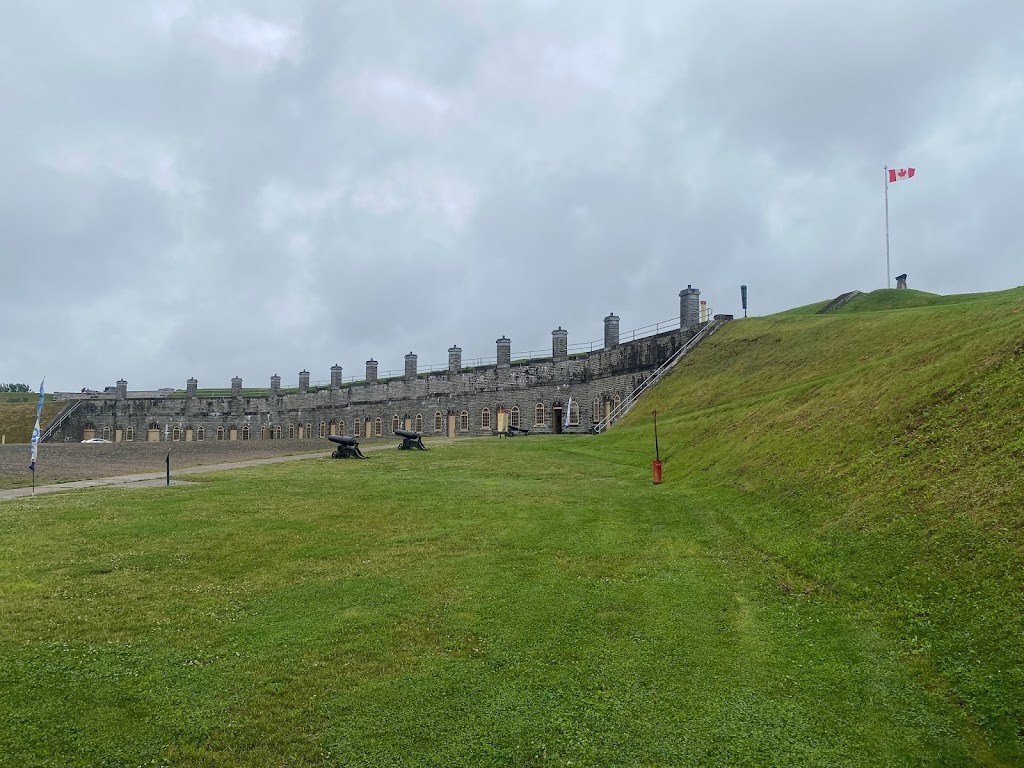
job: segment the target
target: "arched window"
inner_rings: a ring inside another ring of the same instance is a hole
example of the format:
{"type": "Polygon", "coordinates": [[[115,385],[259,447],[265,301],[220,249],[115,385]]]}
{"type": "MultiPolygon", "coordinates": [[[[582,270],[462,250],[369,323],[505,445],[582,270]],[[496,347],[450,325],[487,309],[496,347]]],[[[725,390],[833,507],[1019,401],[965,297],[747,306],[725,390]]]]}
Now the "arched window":
{"type": "Polygon", "coordinates": [[[307,422],[305,426],[305,439],[312,439],[313,432],[311,423],[307,422]]]}
{"type": "Polygon", "coordinates": [[[265,425],[261,427],[260,432],[260,440],[266,440],[270,439],[271,431],[270,427],[265,425]]]}
{"type": "Polygon", "coordinates": [[[601,420],[602,416],[601,411],[601,401],[599,398],[595,398],[593,402],[592,421],[593,423],[597,423],[601,420]]]}
{"type": "Polygon", "coordinates": [[[465,431],[469,431],[469,416],[468,411],[463,410],[460,415],[460,430],[465,431]]]}
{"type": "Polygon", "coordinates": [[[574,400],[569,403],[568,410],[569,410],[568,417],[568,424],[571,426],[578,426],[580,422],[579,403],[574,400]]]}
{"type": "Polygon", "coordinates": [[[374,434],[378,437],[382,436],[382,418],[378,417],[374,420],[374,434]]]}
{"type": "Polygon", "coordinates": [[[180,441],[181,437],[181,430],[179,426],[175,426],[172,431],[172,441],[180,441]]]}
{"type": "Polygon", "coordinates": [[[294,423],[290,423],[288,429],[288,439],[295,439],[296,432],[294,423]]]}
{"type": "Polygon", "coordinates": [[[124,440],[128,442],[134,441],[134,429],[131,425],[125,428],[124,436],[124,440]]]}
{"type": "Polygon", "coordinates": [[[401,425],[399,417],[396,413],[392,419],[392,431],[393,433],[402,427],[401,425]]]}
{"type": "Polygon", "coordinates": [[[282,438],[282,429],[280,425],[276,425],[273,429],[273,438],[278,440],[282,438]]]}
{"type": "Polygon", "coordinates": [[[480,423],[481,429],[490,429],[491,425],[491,417],[489,408],[483,408],[481,412],[480,423]]]}
{"type": "Polygon", "coordinates": [[[422,433],[423,429],[423,418],[422,414],[417,414],[415,418],[414,427],[416,432],[422,433]]]}
{"type": "Polygon", "coordinates": [[[241,439],[244,441],[248,441],[250,438],[250,429],[248,425],[245,425],[241,432],[241,439]]]}
{"type": "Polygon", "coordinates": [[[509,418],[509,422],[510,426],[518,428],[520,427],[520,410],[518,406],[513,406],[510,410],[509,418]]]}
{"type": "Polygon", "coordinates": [[[344,420],[338,420],[338,435],[345,435],[345,430],[346,424],[344,420]]]}
{"type": "Polygon", "coordinates": [[[216,434],[216,439],[219,441],[224,440],[225,436],[225,431],[223,426],[218,426],[216,434]]]}
{"type": "Polygon", "coordinates": [[[353,421],[353,436],[357,438],[364,436],[364,434],[361,429],[362,425],[360,418],[356,417],[353,421]]]}
{"type": "Polygon", "coordinates": [[[103,439],[107,440],[111,440],[111,430],[110,426],[106,426],[103,428],[102,435],[103,439]]]}
{"type": "Polygon", "coordinates": [[[443,428],[443,416],[440,411],[436,411],[434,415],[434,432],[441,432],[443,428]]]}
{"type": "Polygon", "coordinates": [[[327,434],[327,426],[326,422],[321,421],[319,428],[319,438],[325,438],[327,434]]]}
{"type": "Polygon", "coordinates": [[[205,427],[201,424],[196,431],[196,441],[205,441],[205,427]]]}
{"type": "Polygon", "coordinates": [[[535,408],[535,418],[534,425],[545,425],[545,420],[546,410],[543,403],[538,403],[535,408]]]}
{"type": "Polygon", "coordinates": [[[615,395],[612,402],[612,407],[613,411],[618,409],[620,407],[621,401],[620,397],[617,395],[615,395]]]}

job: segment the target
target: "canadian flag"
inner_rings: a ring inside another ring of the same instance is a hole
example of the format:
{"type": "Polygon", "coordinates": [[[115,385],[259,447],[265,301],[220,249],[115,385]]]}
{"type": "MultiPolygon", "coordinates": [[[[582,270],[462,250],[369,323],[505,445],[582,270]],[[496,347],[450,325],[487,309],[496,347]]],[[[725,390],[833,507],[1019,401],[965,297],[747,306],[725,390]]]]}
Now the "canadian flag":
{"type": "Polygon", "coordinates": [[[911,178],[915,175],[915,168],[888,169],[888,182],[893,183],[899,180],[911,178]]]}

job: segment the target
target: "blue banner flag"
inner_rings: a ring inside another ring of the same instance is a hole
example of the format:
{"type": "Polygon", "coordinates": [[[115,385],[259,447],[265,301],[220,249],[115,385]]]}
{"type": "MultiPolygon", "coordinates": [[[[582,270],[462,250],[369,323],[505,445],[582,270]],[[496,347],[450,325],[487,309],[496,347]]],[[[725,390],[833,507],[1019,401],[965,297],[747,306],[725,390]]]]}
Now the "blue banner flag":
{"type": "Polygon", "coordinates": [[[34,474],[37,456],[37,448],[40,435],[40,418],[44,400],[44,388],[45,376],[39,387],[39,398],[37,406],[37,414],[35,423],[31,438],[31,458],[30,469],[34,474]]]}

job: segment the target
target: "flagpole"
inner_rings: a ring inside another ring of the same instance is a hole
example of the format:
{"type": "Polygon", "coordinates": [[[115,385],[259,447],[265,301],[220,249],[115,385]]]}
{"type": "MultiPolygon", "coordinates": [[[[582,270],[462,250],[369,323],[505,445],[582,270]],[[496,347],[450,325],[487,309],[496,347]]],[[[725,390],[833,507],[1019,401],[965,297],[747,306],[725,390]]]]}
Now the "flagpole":
{"type": "Polygon", "coordinates": [[[886,261],[887,283],[887,288],[891,288],[891,278],[889,236],[889,223],[888,200],[887,189],[888,191],[888,172],[887,165],[883,165],[884,172],[885,198],[885,218],[886,240],[886,261]]]}

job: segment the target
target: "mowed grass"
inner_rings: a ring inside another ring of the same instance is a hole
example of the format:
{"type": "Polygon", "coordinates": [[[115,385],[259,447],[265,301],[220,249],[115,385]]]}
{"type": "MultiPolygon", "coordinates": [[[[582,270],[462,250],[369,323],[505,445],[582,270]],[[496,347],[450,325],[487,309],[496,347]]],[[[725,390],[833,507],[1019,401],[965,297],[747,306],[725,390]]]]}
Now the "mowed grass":
{"type": "Polygon", "coordinates": [[[859,603],[901,650],[903,664],[967,715],[993,760],[1009,765],[1024,765],[1024,396],[1024,288],[999,293],[942,297],[911,291],[879,291],[858,297],[833,316],[780,316],[734,322],[706,342],[601,442],[584,447],[586,452],[638,463],[649,457],[652,443],[650,411],[657,407],[668,486],[736,503],[715,505],[740,539],[810,584],[851,605],[859,603]]]}
{"type": "MultiPolygon", "coordinates": [[[[16,766],[322,766],[507,766],[530,765],[655,766],[950,766],[997,762],[977,726],[957,703],[905,664],[906,654],[858,599],[824,588],[772,556],[735,521],[771,513],[732,490],[699,490],[676,480],[654,488],[647,459],[633,460],[629,451],[601,451],[606,438],[532,436],[505,441],[473,440],[422,452],[381,451],[365,461],[312,460],[206,476],[196,485],[171,488],[90,490],[0,503],[0,764],[16,766]]],[[[684,449],[663,442],[681,464],[684,449]]]]}

